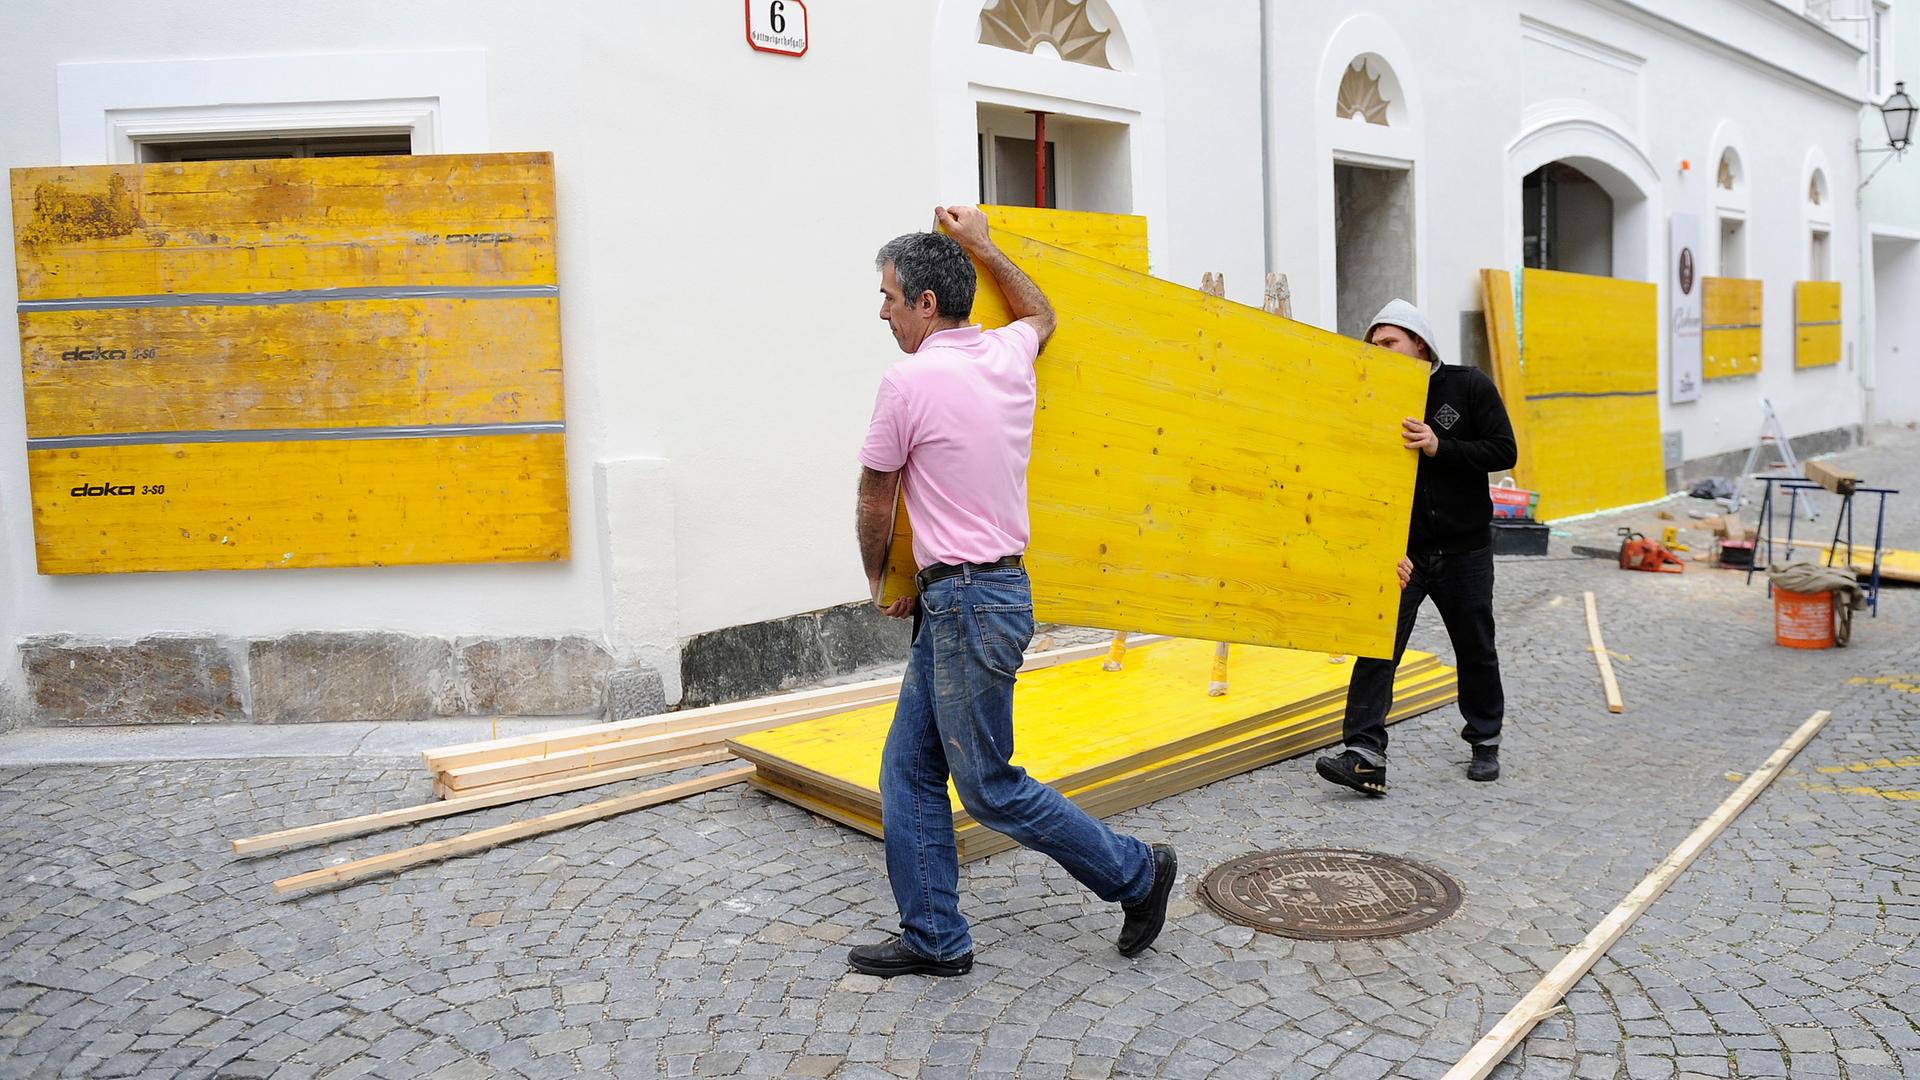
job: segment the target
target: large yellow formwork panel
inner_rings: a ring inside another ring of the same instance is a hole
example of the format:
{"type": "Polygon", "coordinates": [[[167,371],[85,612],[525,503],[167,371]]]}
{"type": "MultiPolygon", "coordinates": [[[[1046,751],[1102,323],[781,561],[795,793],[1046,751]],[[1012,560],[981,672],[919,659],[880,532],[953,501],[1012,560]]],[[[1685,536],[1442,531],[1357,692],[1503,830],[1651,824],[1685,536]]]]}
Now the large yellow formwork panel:
{"type": "MultiPolygon", "coordinates": [[[[1410,358],[1003,231],[998,243],[1049,297],[1061,322],[1038,364],[1039,395],[1028,483],[1032,537],[1027,553],[1038,618],[1064,623],[1370,656],[1390,656],[1399,594],[1394,566],[1405,550],[1416,462],[1398,438],[1400,420],[1424,408],[1428,369],[1410,358]]],[[[884,596],[911,596],[913,564],[900,521],[884,596]]],[[[983,273],[973,317],[991,328],[1011,321],[1003,299],[983,273]]]]}
{"type": "Polygon", "coordinates": [[[1147,218],[1142,216],[1011,206],[980,206],[994,232],[1004,231],[1095,258],[1143,274],[1149,273],[1147,218]]]}
{"type": "Polygon", "coordinates": [[[1537,516],[1546,520],[1658,499],[1666,493],[1658,401],[1657,290],[1652,284],[1546,270],[1523,270],[1521,336],[1526,425],[1531,437],[1529,486],[1541,492],[1537,516]]]}
{"type": "Polygon", "coordinates": [[[48,574],[561,559],[568,553],[559,319],[553,255],[553,169],[546,153],[252,161],[19,169],[11,173],[29,462],[39,568],[48,574]]]}
{"type": "Polygon", "coordinates": [[[385,565],[496,561],[557,561],[568,556],[563,435],[540,435],[116,445],[29,451],[38,569],[42,574],[385,565]]]}
{"type": "Polygon", "coordinates": [[[1795,292],[1796,353],[1795,362],[1797,369],[1839,364],[1842,348],[1841,283],[1829,281],[1802,281],[1796,283],[1795,292]]]}
{"type": "Polygon", "coordinates": [[[1756,374],[1760,369],[1762,353],[1762,311],[1763,283],[1758,279],[1702,278],[1702,333],[1703,379],[1717,379],[1756,374]]]}

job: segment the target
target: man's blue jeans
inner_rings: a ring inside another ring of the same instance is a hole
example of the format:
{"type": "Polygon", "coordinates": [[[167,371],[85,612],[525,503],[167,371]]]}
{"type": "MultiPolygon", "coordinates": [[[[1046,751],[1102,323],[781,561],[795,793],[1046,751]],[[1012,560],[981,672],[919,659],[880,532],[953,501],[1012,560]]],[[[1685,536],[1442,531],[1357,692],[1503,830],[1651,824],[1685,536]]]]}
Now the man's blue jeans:
{"type": "Polygon", "coordinates": [[[888,874],[901,915],[902,944],[919,954],[945,961],[969,952],[973,944],[957,901],[958,862],[947,783],[950,774],[965,809],[976,821],[1052,858],[1103,900],[1131,904],[1145,899],[1153,886],[1154,866],[1148,845],[1113,831],[1009,761],[1014,749],[1012,706],[1015,675],[1034,629],[1030,587],[1023,568],[961,573],[929,584],[920,597],[921,617],[882,760],[880,781],[888,874]]]}

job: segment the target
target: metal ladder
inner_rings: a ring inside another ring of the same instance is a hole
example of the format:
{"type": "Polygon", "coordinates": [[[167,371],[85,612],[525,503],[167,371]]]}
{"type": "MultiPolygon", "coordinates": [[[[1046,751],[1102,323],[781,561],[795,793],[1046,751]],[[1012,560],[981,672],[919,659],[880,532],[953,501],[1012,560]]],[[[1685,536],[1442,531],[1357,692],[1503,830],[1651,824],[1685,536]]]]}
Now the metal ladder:
{"type": "MultiPolygon", "coordinates": [[[[1804,478],[1804,472],[1796,458],[1790,441],[1769,398],[1762,398],[1763,418],[1759,440],[1749,453],[1742,467],[1734,478],[1734,492],[1730,500],[1725,500],[1730,514],[1737,514],[1743,504],[1745,483],[1754,476],[1762,454],[1769,444],[1774,446],[1782,463],[1795,479],[1804,478]]],[[[1818,511],[1810,499],[1796,501],[1799,506],[1804,508],[1809,522],[1818,520],[1818,511]]]]}

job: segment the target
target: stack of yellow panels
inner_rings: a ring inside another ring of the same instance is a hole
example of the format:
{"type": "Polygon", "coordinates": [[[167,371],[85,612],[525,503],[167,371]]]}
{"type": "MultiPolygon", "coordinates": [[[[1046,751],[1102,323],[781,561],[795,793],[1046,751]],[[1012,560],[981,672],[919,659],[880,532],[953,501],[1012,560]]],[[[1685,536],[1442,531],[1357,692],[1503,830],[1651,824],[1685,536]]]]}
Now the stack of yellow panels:
{"type": "MultiPolygon", "coordinates": [[[[1339,741],[1351,664],[1329,664],[1326,654],[1267,648],[1235,647],[1231,660],[1231,693],[1222,697],[1206,696],[1214,645],[1194,640],[1169,640],[1137,647],[1127,652],[1123,671],[1104,672],[1099,658],[1063,663],[1022,677],[1015,691],[1016,764],[1101,818],[1339,741]]],[[[727,746],[757,767],[751,783],[779,798],[872,835],[882,835],[879,783],[880,756],[895,705],[889,702],[736,737],[727,746]]],[[[1408,651],[1397,674],[1390,722],[1449,704],[1457,698],[1455,672],[1431,654],[1408,651]]],[[[968,815],[950,786],[956,834],[963,861],[1008,849],[1014,842],[981,826],[968,815]]]]}

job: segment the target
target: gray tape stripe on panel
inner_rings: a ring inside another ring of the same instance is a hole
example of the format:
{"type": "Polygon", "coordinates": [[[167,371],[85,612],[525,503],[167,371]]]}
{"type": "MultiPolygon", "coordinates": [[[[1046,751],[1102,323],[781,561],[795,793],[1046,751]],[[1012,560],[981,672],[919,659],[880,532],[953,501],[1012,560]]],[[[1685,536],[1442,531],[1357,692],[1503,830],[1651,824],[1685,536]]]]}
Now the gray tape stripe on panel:
{"type": "Polygon", "coordinates": [[[415,286],[355,287],[235,293],[188,293],[34,300],[19,301],[18,312],[250,305],[269,305],[369,299],[499,299],[523,297],[554,297],[559,294],[557,285],[504,285],[500,286],[415,286]]]}
{"type": "Polygon", "coordinates": [[[325,441],[545,434],[565,432],[564,421],[477,424],[459,424],[155,432],[140,432],[31,438],[26,441],[28,450],[49,450],[87,447],[172,444],[325,441]]]}

